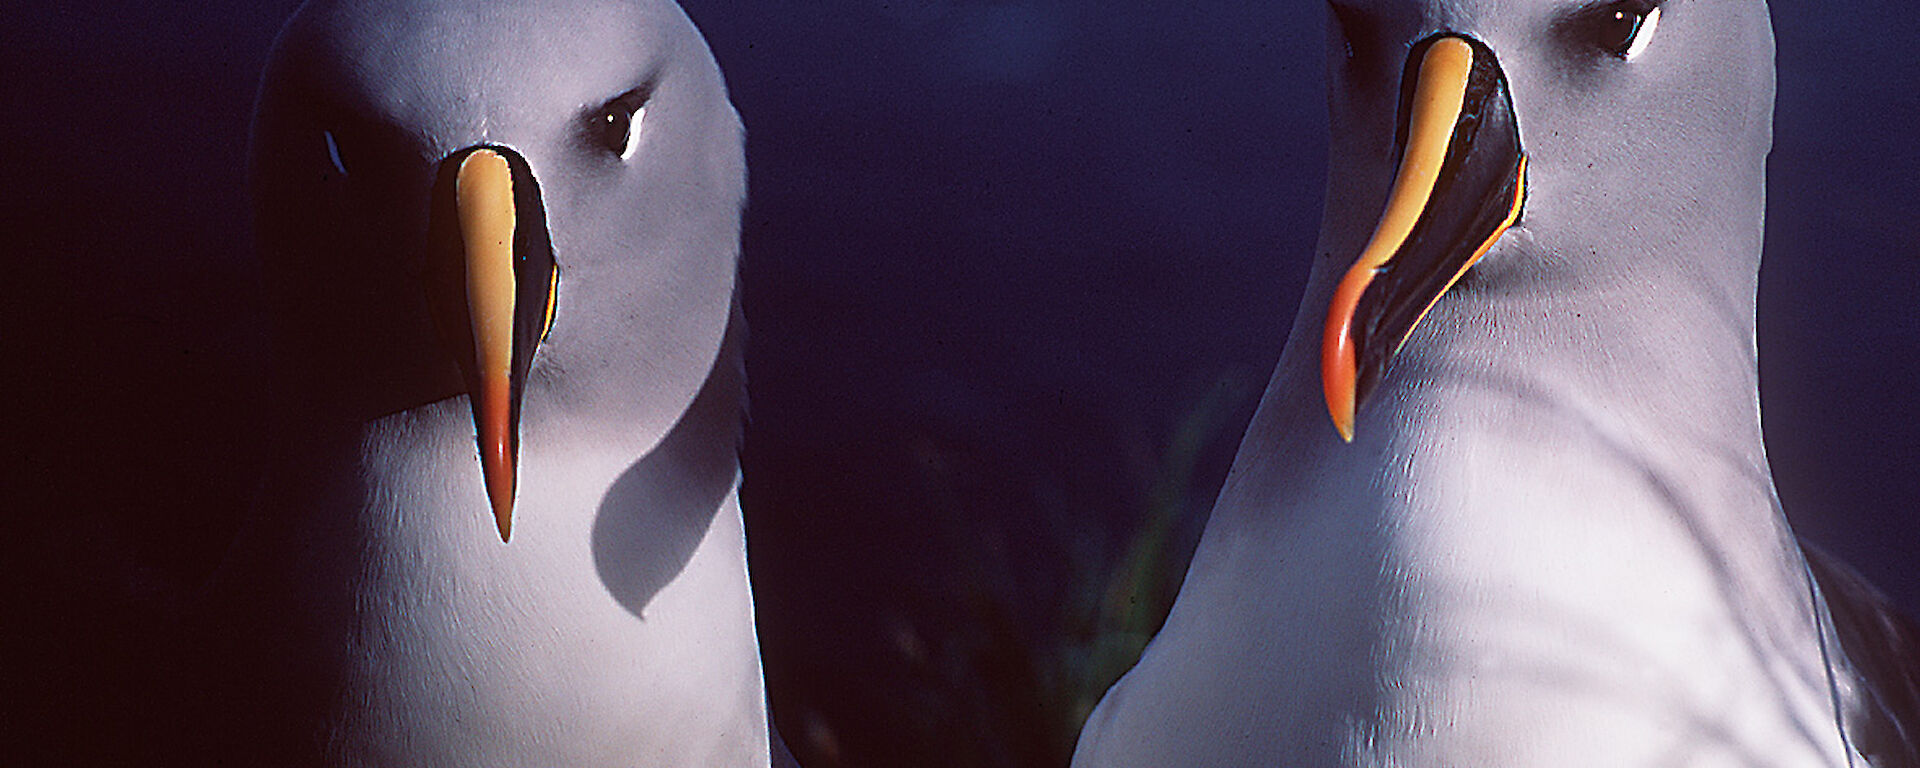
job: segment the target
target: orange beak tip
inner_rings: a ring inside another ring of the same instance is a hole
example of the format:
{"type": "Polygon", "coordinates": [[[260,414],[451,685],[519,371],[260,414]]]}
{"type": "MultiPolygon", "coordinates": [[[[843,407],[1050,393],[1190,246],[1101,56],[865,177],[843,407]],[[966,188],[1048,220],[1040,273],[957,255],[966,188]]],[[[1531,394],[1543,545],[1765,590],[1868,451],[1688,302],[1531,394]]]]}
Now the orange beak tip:
{"type": "Polygon", "coordinates": [[[510,542],[512,523],[512,510],[510,502],[505,508],[496,507],[495,512],[498,533],[503,544],[510,542]]]}
{"type": "Polygon", "coordinates": [[[1321,355],[1321,369],[1324,400],[1335,427],[1345,441],[1351,443],[1357,402],[1358,352],[1353,332],[1359,299],[1378,272],[1364,255],[1343,277],[1330,301],[1323,331],[1321,355]]]}
{"type": "Polygon", "coordinates": [[[1322,369],[1323,396],[1329,416],[1343,441],[1350,443],[1353,437],[1355,414],[1357,409],[1356,396],[1357,375],[1354,351],[1346,331],[1351,312],[1338,314],[1329,321],[1327,343],[1323,350],[1322,369]]]}
{"type": "Polygon", "coordinates": [[[516,462],[502,429],[493,431],[487,455],[482,457],[483,478],[490,506],[494,514],[497,528],[504,543],[510,536],[516,486],[516,462]]]}
{"type": "Polygon", "coordinates": [[[1357,409],[1353,393],[1353,378],[1350,373],[1341,380],[1339,372],[1330,372],[1324,393],[1327,411],[1334,426],[1344,442],[1351,443],[1353,439],[1355,415],[1357,409]]]}
{"type": "Polygon", "coordinates": [[[486,483],[489,500],[502,541],[506,542],[510,536],[514,504],[515,486],[514,472],[510,462],[500,462],[489,468],[493,470],[486,473],[486,483]]]}
{"type": "Polygon", "coordinates": [[[1337,432],[1344,442],[1351,443],[1353,439],[1356,407],[1351,395],[1351,388],[1343,391],[1330,387],[1326,394],[1328,413],[1337,432]]]}

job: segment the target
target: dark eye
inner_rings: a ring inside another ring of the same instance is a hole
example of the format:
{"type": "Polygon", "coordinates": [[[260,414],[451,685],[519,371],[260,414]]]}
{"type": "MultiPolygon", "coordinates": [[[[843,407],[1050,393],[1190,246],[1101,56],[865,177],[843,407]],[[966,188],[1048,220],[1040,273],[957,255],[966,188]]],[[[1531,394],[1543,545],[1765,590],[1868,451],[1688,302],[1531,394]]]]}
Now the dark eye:
{"type": "Polygon", "coordinates": [[[630,158],[638,147],[646,109],[647,89],[637,89],[614,99],[598,109],[588,119],[588,133],[595,143],[624,160],[630,158]]]}
{"type": "Polygon", "coordinates": [[[1334,50],[1344,55],[1344,75],[1353,86],[1371,87],[1390,83],[1391,75],[1399,70],[1390,68],[1396,62],[1395,47],[1390,43],[1386,31],[1387,25],[1398,21],[1342,2],[1329,2],[1330,24],[1340,36],[1336,44],[1342,47],[1334,50]]]}
{"type": "Polygon", "coordinates": [[[1658,7],[1629,2],[1610,5],[1599,9],[1594,20],[1595,39],[1600,48],[1622,59],[1632,60],[1642,53],[1650,43],[1658,26],[1661,11],[1658,7]]]}
{"type": "Polygon", "coordinates": [[[1374,32],[1372,25],[1365,14],[1351,7],[1331,2],[1330,7],[1343,41],[1345,58],[1350,61],[1373,52],[1374,32]]]}
{"type": "Polygon", "coordinates": [[[322,130],[322,137],[327,158],[333,170],[341,177],[345,177],[349,175],[338,141],[333,131],[329,130],[322,130]]]}

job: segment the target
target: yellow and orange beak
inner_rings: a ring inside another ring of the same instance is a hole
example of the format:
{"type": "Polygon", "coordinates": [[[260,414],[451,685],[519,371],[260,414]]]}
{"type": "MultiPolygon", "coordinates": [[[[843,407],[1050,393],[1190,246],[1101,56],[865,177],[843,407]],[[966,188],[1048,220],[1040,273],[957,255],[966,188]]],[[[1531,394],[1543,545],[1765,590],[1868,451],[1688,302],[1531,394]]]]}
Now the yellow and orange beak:
{"type": "Polygon", "coordinates": [[[485,146],[461,151],[444,161],[435,190],[431,229],[429,300],[442,335],[462,371],[472,408],[486,493],[502,542],[510,540],[517,483],[520,408],[533,355],[553,323],[558,276],[538,191],[526,162],[509,148],[485,146]]]}
{"type": "Polygon", "coordinates": [[[1525,196],[1526,163],[1505,77],[1489,47],[1468,37],[1442,33],[1414,45],[1403,81],[1399,164],[1383,214],[1366,246],[1335,289],[1323,331],[1322,380],[1329,413],[1343,440],[1352,441],[1356,411],[1381,380],[1395,354],[1429,310],[1519,217],[1525,196]]]}

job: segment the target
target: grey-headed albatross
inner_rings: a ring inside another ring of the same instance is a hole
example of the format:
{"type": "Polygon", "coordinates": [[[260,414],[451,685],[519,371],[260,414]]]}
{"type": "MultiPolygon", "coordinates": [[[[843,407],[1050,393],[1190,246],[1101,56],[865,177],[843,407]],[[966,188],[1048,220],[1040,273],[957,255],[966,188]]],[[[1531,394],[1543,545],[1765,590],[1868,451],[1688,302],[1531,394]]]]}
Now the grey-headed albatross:
{"type": "Polygon", "coordinates": [[[217,725],[189,739],[230,764],[374,766],[768,766],[769,731],[737,490],[743,396],[735,278],[745,181],[742,129],[715,61],[693,23],[670,0],[314,0],[299,11],[277,40],[256,108],[251,169],[258,237],[272,310],[274,448],[249,521],[206,593],[196,640],[217,725]]]}
{"type": "Polygon", "coordinates": [[[1331,157],[1320,243],[1303,304],[1165,625],[1136,666],[1107,693],[1081,734],[1074,766],[1857,766],[1912,757],[1912,657],[1901,662],[1898,633],[1841,633],[1842,579],[1816,580],[1778,505],[1762,443],[1755,344],[1755,300],[1773,97],[1772,33],[1763,0],[1334,0],[1329,17],[1331,157]]]}

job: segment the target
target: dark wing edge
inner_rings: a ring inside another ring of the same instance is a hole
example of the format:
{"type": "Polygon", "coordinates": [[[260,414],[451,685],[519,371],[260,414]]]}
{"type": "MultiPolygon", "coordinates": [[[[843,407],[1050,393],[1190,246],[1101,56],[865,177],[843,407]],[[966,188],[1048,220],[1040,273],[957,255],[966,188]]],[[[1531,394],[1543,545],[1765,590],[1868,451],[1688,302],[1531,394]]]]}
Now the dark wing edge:
{"type": "Polygon", "coordinates": [[[1920,768],[1920,625],[1900,611],[1889,599],[1854,569],[1810,543],[1801,542],[1807,562],[1829,610],[1842,657],[1836,663],[1850,669],[1861,688],[1844,717],[1848,738],[1874,768],[1920,768]]]}

